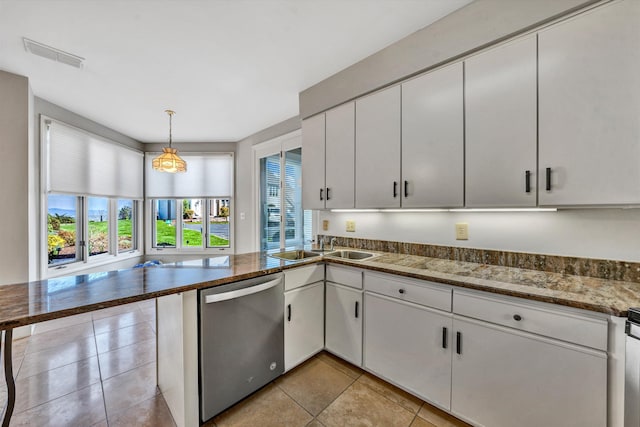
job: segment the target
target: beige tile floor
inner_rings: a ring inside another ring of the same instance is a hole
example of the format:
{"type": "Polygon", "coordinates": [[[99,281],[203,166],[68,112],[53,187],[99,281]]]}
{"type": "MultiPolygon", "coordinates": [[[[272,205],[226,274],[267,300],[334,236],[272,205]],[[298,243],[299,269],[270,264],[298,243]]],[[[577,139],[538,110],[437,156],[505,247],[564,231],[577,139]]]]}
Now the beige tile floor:
{"type": "MultiPolygon", "coordinates": [[[[16,406],[11,426],[79,426],[145,426],[162,427],[175,425],[162,394],[157,389],[155,380],[156,366],[155,301],[145,301],[37,324],[33,336],[14,341],[13,362],[17,393],[16,406]]],[[[208,422],[207,426],[225,427],[230,426],[292,426],[365,426],[458,427],[466,424],[342,360],[324,351],[208,422]]],[[[1,372],[0,405],[6,400],[6,388],[1,372]]]]}
{"type": "Polygon", "coordinates": [[[345,426],[418,427],[459,427],[468,425],[413,396],[326,352],[322,352],[208,422],[206,426],[227,427],[249,427],[253,426],[268,427],[290,426],[329,427],[345,426]]]}

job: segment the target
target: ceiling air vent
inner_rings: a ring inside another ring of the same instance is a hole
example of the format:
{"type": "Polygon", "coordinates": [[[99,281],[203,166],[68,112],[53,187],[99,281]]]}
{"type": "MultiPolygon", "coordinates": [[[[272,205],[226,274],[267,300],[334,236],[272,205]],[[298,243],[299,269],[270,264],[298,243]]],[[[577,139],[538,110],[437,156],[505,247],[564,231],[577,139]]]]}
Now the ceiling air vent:
{"type": "Polygon", "coordinates": [[[78,68],[82,68],[83,62],[85,58],[80,57],[46,45],[27,38],[23,37],[23,41],[25,50],[39,56],[72,66],[78,68]]]}

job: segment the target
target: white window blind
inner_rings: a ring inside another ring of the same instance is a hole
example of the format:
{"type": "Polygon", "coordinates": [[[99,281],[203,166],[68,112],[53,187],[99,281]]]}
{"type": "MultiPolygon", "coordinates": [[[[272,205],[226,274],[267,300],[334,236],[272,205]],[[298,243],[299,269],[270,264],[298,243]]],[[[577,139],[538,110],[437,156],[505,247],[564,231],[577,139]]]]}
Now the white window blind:
{"type": "Polygon", "coordinates": [[[109,142],[99,137],[53,120],[45,120],[48,158],[48,170],[47,191],[55,193],[67,193],[138,199],[143,198],[143,156],[141,152],[129,148],[113,142],[109,142]]]}
{"type": "Polygon", "coordinates": [[[187,171],[183,173],[169,173],[156,171],[152,167],[152,160],[160,153],[146,153],[145,176],[146,198],[175,198],[226,197],[233,196],[233,153],[182,153],[178,154],[187,162],[187,171]]]}

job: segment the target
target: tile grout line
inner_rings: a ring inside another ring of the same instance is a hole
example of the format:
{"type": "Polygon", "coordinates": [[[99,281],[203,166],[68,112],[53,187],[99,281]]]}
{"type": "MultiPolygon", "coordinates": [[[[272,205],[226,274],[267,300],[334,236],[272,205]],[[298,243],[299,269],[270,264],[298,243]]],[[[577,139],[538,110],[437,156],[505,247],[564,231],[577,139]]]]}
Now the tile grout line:
{"type": "Polygon", "coordinates": [[[92,316],[92,323],[94,343],[96,351],[96,355],[98,366],[100,382],[101,389],[104,409],[105,415],[105,420],[107,424],[107,427],[109,426],[109,418],[107,412],[107,408],[103,381],[100,358],[98,351],[96,335],[95,330],[95,321],[92,316]]]}
{"type": "MultiPolygon", "coordinates": [[[[312,416],[312,421],[317,419],[317,417],[323,412],[347,390],[358,380],[354,379],[350,376],[320,359],[316,354],[308,361],[316,360],[326,365],[349,378],[351,381],[347,387],[342,391],[333,399],[315,416],[312,414],[294,398],[287,393],[282,387],[274,381],[274,384],[279,387],[281,391],[291,399],[304,410],[312,416]]],[[[323,425],[320,421],[318,421],[323,425]]]]}
{"type": "Polygon", "coordinates": [[[316,418],[312,413],[311,413],[301,404],[294,398],[285,391],[280,385],[276,383],[275,379],[273,382],[272,380],[272,384],[277,387],[290,399],[312,417],[312,420],[316,418]]]}
{"type": "MultiPolygon", "coordinates": [[[[414,420],[413,418],[412,423],[418,415],[419,411],[426,402],[416,396],[414,396],[422,402],[415,413],[400,403],[393,400],[379,391],[372,387],[362,382],[359,382],[359,380],[364,374],[361,374],[358,380],[354,381],[367,388],[371,390],[380,396],[400,407],[410,413],[414,413],[414,420]]],[[[394,387],[392,384],[388,383],[383,379],[379,378],[382,381],[394,387]]],[[[404,391],[401,388],[400,390],[404,391]]],[[[370,374],[374,376],[376,375],[370,374]]]]}

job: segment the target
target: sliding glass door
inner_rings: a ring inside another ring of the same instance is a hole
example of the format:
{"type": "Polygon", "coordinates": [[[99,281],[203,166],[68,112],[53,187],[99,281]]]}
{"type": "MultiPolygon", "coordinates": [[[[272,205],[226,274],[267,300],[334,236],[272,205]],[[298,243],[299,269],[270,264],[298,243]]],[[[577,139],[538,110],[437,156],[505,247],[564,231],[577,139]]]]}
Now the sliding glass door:
{"type": "Polygon", "coordinates": [[[302,211],[301,163],[302,148],[298,147],[291,148],[300,137],[293,138],[272,146],[272,150],[264,150],[261,154],[256,153],[259,163],[259,215],[260,249],[265,250],[305,245],[311,241],[311,211],[302,211]]]}

